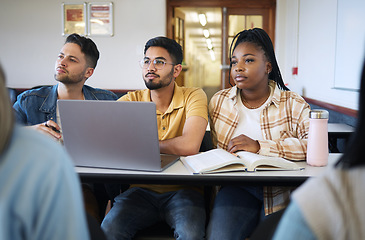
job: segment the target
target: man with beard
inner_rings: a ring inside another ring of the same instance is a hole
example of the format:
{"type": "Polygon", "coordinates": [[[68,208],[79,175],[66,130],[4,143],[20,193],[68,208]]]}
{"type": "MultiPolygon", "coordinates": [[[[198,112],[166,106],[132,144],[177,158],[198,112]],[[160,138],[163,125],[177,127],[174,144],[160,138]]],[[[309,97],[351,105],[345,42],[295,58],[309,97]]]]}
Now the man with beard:
{"type": "MultiPolygon", "coordinates": [[[[112,92],[100,89],[93,88],[84,84],[89,77],[91,77],[97,64],[99,57],[99,52],[96,45],[92,40],[76,34],[70,34],[67,38],[63,47],[58,55],[55,65],[55,72],[54,76],[58,84],[53,86],[46,86],[26,91],[19,95],[13,106],[15,113],[17,122],[38,130],[49,135],[62,142],[62,137],[61,126],[57,104],[57,99],[82,100],[116,100],[117,96],[112,92]]],[[[99,212],[95,198],[90,188],[83,184],[83,191],[86,208],[90,214],[100,220],[99,212]]]]}
{"type": "Polygon", "coordinates": [[[61,139],[59,117],[57,109],[57,99],[82,100],[116,100],[117,96],[112,92],[100,89],[97,89],[84,85],[87,79],[91,77],[97,64],[99,57],[99,52],[94,42],[90,39],[81,36],[77,34],[70,34],[67,38],[56,60],[54,77],[58,84],[53,86],[47,86],[26,91],[19,95],[13,106],[15,110],[17,122],[22,124],[27,125],[46,133],[57,139],[61,139]]]}
{"type": "MultiPolygon", "coordinates": [[[[174,82],[182,70],[182,62],[183,56],[181,46],[173,40],[163,37],[155,37],[146,43],[144,51],[144,58],[141,62],[142,74],[147,89],[131,92],[122,97],[117,101],[139,101],[154,102],[156,106],[156,113],[161,153],[174,154],[184,156],[198,153],[208,123],[207,108],[207,99],[203,89],[180,87],[174,82]]],[[[130,188],[115,198],[115,203],[102,222],[102,228],[106,234],[108,239],[132,239],[136,232],[161,221],[166,221],[174,231],[176,239],[204,239],[205,231],[205,211],[203,189],[195,186],[188,186],[140,184],[132,184],[130,188]]]]}

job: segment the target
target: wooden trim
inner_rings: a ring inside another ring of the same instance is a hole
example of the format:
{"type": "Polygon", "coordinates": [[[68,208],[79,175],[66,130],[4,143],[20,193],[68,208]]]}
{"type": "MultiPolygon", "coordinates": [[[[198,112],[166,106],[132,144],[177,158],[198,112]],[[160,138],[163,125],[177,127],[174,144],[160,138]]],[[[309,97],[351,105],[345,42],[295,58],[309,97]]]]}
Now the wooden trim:
{"type": "Polygon", "coordinates": [[[235,7],[240,6],[248,8],[269,7],[276,4],[276,0],[244,0],[246,1],[238,0],[224,0],[226,1],[218,0],[198,0],[200,1],[192,0],[167,0],[166,3],[171,6],[176,7],[184,7],[188,6],[195,7],[235,7]]]}
{"type": "Polygon", "coordinates": [[[116,94],[125,94],[132,91],[136,91],[137,90],[123,89],[105,89],[108,90],[116,94]]]}
{"type": "Polygon", "coordinates": [[[32,88],[11,88],[14,89],[17,93],[21,93],[27,90],[30,90],[32,88]]]}
{"type": "MultiPolygon", "coordinates": [[[[166,36],[169,38],[174,39],[174,24],[175,24],[173,20],[175,15],[174,10],[177,7],[191,7],[202,8],[207,7],[221,8],[226,7],[230,11],[237,11],[238,7],[240,12],[244,9],[248,14],[253,13],[259,14],[264,16],[267,20],[263,22],[263,28],[269,35],[275,48],[275,28],[276,0],[244,0],[246,1],[238,0],[198,0],[166,0],[166,36]]],[[[222,70],[222,77],[221,81],[223,81],[223,74],[226,74],[226,81],[221,83],[224,87],[222,88],[226,88],[230,87],[229,83],[230,79],[228,79],[228,70],[222,70]]],[[[222,34],[222,45],[226,44],[223,40],[223,31],[222,34]]],[[[226,56],[222,55],[222,63],[224,62],[223,60],[226,56]]],[[[229,50],[227,47],[227,53],[229,50]]],[[[223,18],[222,23],[223,25],[223,18]]]]}
{"type": "Polygon", "coordinates": [[[175,7],[217,7],[238,8],[236,7],[249,9],[258,8],[265,9],[269,10],[269,20],[270,28],[268,32],[273,43],[275,42],[275,27],[274,29],[275,23],[276,0],[244,0],[246,1],[238,0],[224,0],[226,1],[218,0],[198,0],[200,1],[192,0],[166,0],[166,36],[169,38],[173,38],[173,33],[172,31],[174,23],[173,24],[174,10],[175,7]]]}
{"type": "Polygon", "coordinates": [[[166,3],[166,37],[173,39],[174,21],[173,23],[174,13],[174,7],[170,5],[168,0],[166,3]]]}
{"type": "Polygon", "coordinates": [[[313,104],[324,108],[327,109],[331,110],[353,117],[357,118],[357,115],[358,111],[356,110],[351,109],[336,105],[335,105],[321,101],[305,97],[303,97],[309,104],[313,104]]]}
{"type": "MultiPolygon", "coordinates": [[[[135,91],[135,89],[105,89],[108,90],[114,93],[119,94],[126,94],[126,93],[131,91],[135,91]]],[[[31,90],[31,88],[13,88],[17,93],[21,93],[28,90],[31,90]]]]}

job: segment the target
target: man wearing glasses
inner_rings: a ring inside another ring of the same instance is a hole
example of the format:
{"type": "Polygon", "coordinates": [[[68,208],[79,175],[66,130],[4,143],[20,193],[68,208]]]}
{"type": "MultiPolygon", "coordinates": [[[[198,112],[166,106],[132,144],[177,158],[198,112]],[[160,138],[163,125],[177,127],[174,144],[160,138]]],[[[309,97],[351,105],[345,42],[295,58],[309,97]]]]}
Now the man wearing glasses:
{"type": "MultiPolygon", "coordinates": [[[[203,89],[179,87],[175,82],[182,69],[181,63],[183,59],[181,46],[173,40],[163,37],[155,37],[146,43],[144,51],[144,58],[141,62],[142,74],[147,89],[128,93],[117,101],[153,101],[156,105],[156,112],[161,153],[174,154],[184,156],[198,153],[208,123],[207,106],[207,99],[203,89]]],[[[166,221],[174,231],[175,237],[179,239],[204,239],[205,231],[205,211],[203,191],[200,187],[190,186],[164,185],[147,185],[135,184],[115,198],[114,205],[103,221],[102,227],[109,239],[131,239],[138,231],[161,221],[166,221]]]]}

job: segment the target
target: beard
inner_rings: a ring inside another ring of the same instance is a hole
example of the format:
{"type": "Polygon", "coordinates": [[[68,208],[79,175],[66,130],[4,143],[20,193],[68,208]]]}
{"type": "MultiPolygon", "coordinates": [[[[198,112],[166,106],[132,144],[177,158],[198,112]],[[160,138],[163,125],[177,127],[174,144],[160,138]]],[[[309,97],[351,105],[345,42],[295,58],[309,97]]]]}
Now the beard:
{"type": "Polygon", "coordinates": [[[55,80],[60,82],[64,84],[76,84],[82,82],[84,80],[85,72],[83,72],[78,75],[74,75],[70,76],[69,74],[65,75],[60,75],[56,73],[54,75],[55,80]]]}
{"type": "MultiPolygon", "coordinates": [[[[154,90],[162,88],[168,86],[174,79],[173,77],[174,69],[172,69],[169,74],[158,82],[154,82],[149,80],[150,79],[144,79],[145,85],[149,90],[154,90]]],[[[151,74],[155,76],[160,77],[159,75],[152,73],[148,73],[145,75],[147,78],[147,75],[151,75],[151,74]]]]}

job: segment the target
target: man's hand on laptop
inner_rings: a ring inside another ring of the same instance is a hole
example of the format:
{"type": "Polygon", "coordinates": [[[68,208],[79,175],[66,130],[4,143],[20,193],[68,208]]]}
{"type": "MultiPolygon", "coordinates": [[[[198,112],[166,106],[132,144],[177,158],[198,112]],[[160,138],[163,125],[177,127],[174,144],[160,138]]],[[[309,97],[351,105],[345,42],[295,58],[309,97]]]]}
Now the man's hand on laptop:
{"type": "Polygon", "coordinates": [[[55,122],[51,120],[47,120],[49,121],[42,123],[30,126],[29,127],[40,131],[42,132],[50,135],[58,140],[62,137],[61,132],[60,134],[60,129],[59,125],[55,122]]]}

